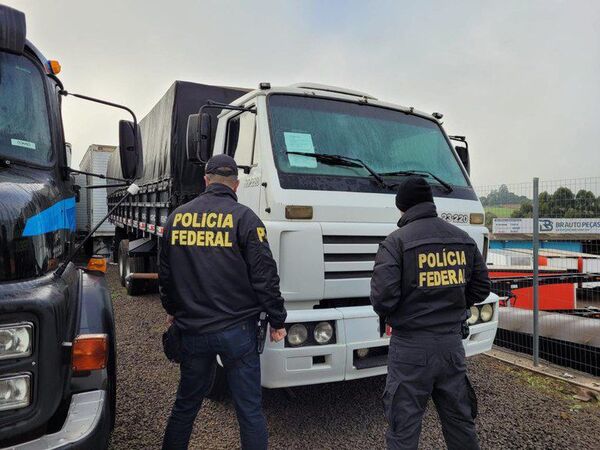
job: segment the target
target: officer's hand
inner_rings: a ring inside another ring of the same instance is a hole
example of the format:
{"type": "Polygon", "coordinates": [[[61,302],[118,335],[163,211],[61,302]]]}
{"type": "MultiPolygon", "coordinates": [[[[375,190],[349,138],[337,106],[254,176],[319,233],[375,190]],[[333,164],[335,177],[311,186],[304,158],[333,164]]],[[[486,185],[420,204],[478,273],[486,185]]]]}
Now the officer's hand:
{"type": "Polygon", "coordinates": [[[171,315],[167,314],[167,323],[168,325],[172,325],[174,321],[174,317],[171,315]]]}
{"type": "Polygon", "coordinates": [[[270,338],[272,342],[278,342],[282,340],[286,337],[287,333],[285,328],[277,329],[272,329],[271,327],[270,334],[270,338]]]}

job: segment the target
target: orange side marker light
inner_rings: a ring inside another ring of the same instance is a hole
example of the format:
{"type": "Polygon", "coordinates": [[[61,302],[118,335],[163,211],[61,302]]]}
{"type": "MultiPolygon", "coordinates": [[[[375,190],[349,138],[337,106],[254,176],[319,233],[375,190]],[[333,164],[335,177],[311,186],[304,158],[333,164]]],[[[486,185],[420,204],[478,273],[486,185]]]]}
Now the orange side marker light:
{"type": "Polygon", "coordinates": [[[106,367],[108,358],[108,336],[105,334],[84,334],[76,337],[72,347],[72,369],[76,372],[104,369],[106,367]]]}
{"type": "Polygon", "coordinates": [[[105,258],[101,256],[92,256],[88,262],[87,267],[88,270],[92,270],[99,271],[105,273],[107,269],[107,267],[106,258],[105,258]]]}
{"type": "Polygon", "coordinates": [[[57,75],[61,72],[61,67],[60,63],[56,60],[49,60],[48,62],[50,70],[52,74],[57,75]]]}

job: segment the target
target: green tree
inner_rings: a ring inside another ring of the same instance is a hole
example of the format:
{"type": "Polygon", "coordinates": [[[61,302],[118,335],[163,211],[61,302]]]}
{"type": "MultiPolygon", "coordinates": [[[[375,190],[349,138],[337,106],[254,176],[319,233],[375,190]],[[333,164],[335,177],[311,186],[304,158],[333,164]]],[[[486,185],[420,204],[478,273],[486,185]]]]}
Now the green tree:
{"type": "Polygon", "coordinates": [[[579,217],[598,217],[597,200],[592,191],[583,190],[579,190],[575,197],[576,208],[580,213],[579,217]]]}
{"type": "MultiPolygon", "coordinates": [[[[552,195],[545,191],[539,194],[539,213],[540,217],[551,218],[576,218],[599,217],[600,213],[600,197],[596,198],[593,192],[585,190],[578,191],[576,195],[567,187],[559,187],[552,195]]],[[[519,208],[512,213],[511,217],[518,218],[533,217],[533,204],[528,200],[520,204],[519,208]]]]}
{"type": "Polygon", "coordinates": [[[508,189],[507,185],[503,184],[496,189],[493,189],[486,197],[482,197],[482,203],[486,206],[493,206],[508,205],[519,204],[527,199],[527,197],[517,195],[508,189]]]}

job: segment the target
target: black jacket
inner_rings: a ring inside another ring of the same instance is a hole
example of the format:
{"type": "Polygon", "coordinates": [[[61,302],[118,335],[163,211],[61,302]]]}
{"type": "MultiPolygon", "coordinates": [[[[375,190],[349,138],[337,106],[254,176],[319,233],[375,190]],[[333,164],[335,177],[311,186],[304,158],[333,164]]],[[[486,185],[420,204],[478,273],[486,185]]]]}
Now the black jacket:
{"type": "Polygon", "coordinates": [[[179,207],[169,216],[161,244],[159,270],[160,297],[165,310],[175,317],[175,322],[182,330],[203,333],[217,331],[256,316],[262,311],[267,311],[272,328],[282,328],[287,315],[280,292],[277,268],[268,244],[264,225],[252,210],[238,203],[236,194],[228,187],[222,184],[211,184],[195,199],[179,207]]]}
{"type": "Polygon", "coordinates": [[[371,303],[378,314],[387,318],[387,322],[397,331],[424,333],[451,334],[460,333],[461,323],[466,319],[466,308],[486,299],[490,292],[490,283],[485,262],[473,239],[464,231],[438,217],[434,203],[427,202],[415,205],[405,212],[398,223],[399,229],[390,234],[380,245],[376,258],[373,276],[371,282],[371,303]]]}

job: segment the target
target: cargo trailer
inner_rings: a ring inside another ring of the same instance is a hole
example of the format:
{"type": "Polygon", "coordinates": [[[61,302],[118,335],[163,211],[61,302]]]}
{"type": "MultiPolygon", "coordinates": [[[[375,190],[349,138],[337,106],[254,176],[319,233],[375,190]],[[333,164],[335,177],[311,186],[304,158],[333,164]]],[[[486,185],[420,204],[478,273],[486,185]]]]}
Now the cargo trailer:
{"type": "Polygon", "coordinates": [[[88,183],[86,174],[73,174],[74,185],[79,187],[76,197],[76,231],[79,236],[85,236],[90,230],[90,226],[88,206],[88,196],[85,187],[88,183]]]}
{"type": "MultiPolygon", "coordinates": [[[[86,179],[80,190],[80,198],[85,198],[87,221],[88,231],[104,217],[108,214],[107,193],[107,189],[103,187],[107,184],[106,179],[101,178],[91,175],[85,175],[86,179]]],[[[107,172],[107,167],[111,156],[116,150],[116,146],[92,144],[88,148],[81,161],[79,167],[81,171],[105,176],[107,172]]],[[[92,235],[93,239],[90,242],[87,251],[92,254],[103,255],[110,255],[114,234],[114,227],[106,220],[92,235]]]]}

